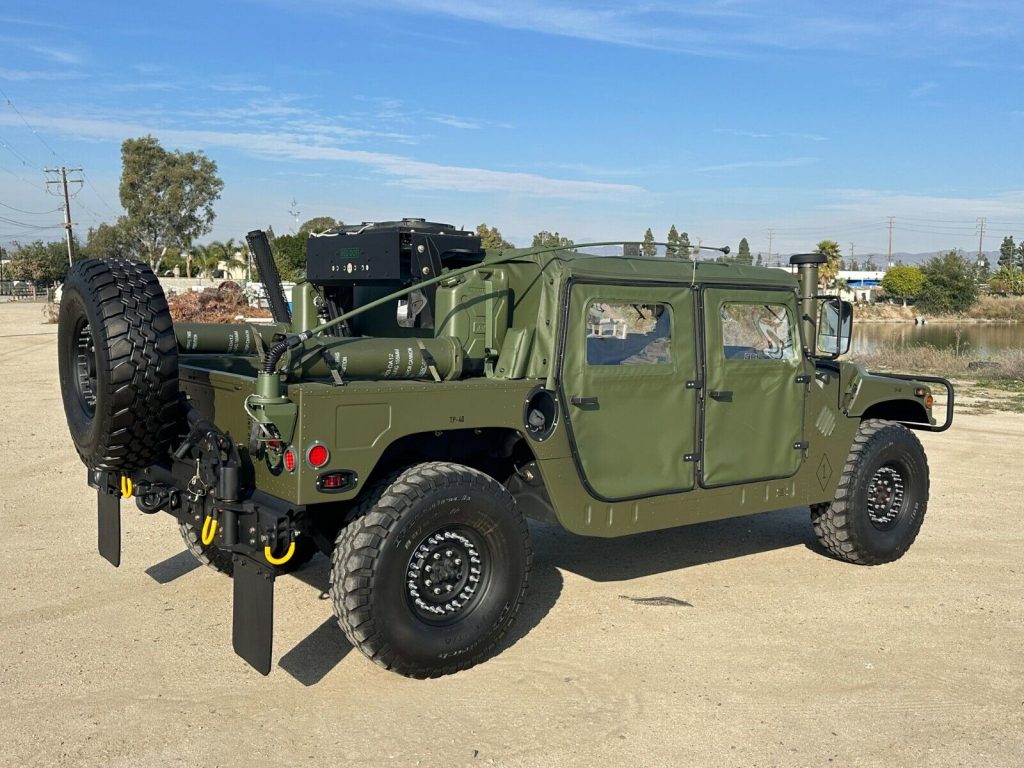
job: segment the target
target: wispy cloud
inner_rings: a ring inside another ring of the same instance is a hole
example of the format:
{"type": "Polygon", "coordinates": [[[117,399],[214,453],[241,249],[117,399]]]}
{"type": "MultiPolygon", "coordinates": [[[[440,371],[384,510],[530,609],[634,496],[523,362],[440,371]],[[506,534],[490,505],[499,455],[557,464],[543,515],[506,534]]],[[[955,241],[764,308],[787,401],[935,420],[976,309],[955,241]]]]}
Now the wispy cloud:
{"type": "Polygon", "coordinates": [[[69,71],[29,70],[23,70],[0,68],[0,80],[15,81],[31,81],[35,80],[44,81],[53,81],[75,79],[82,77],[81,73],[69,71]]]}
{"type": "Polygon", "coordinates": [[[717,134],[722,134],[746,138],[758,138],[756,139],[770,138],[773,134],[752,131],[744,129],[726,128],[716,128],[712,131],[717,134]]]}
{"type": "Polygon", "coordinates": [[[454,128],[469,130],[478,130],[486,128],[497,128],[508,129],[512,127],[509,123],[499,122],[494,121],[448,114],[425,114],[427,120],[454,128]]]}
{"type": "Polygon", "coordinates": [[[819,134],[800,132],[790,132],[772,133],[757,131],[752,131],[747,129],[725,128],[716,128],[712,131],[717,134],[729,135],[744,138],[762,139],[779,138],[784,138],[795,139],[818,142],[827,140],[828,138],[819,134]]]}
{"type": "Polygon", "coordinates": [[[12,45],[35,54],[40,57],[61,64],[76,65],[81,63],[81,56],[73,51],[70,47],[59,47],[39,42],[30,38],[5,37],[0,37],[0,42],[12,45]]]}
{"type": "MultiPolygon", "coordinates": [[[[949,42],[1007,40],[1024,20],[1022,4],[1008,0],[969,3],[958,0],[908,0],[894,6],[881,18],[873,5],[827,4],[806,0],[694,0],[684,3],[658,0],[626,5],[617,0],[506,0],[498,4],[490,0],[353,0],[341,5],[329,0],[302,0],[301,8],[350,13],[353,5],[452,18],[503,28],[635,47],[666,50],[712,57],[745,57],[765,52],[793,50],[867,52],[901,56],[946,51],[949,42]]],[[[296,0],[276,0],[280,4],[296,7],[296,0]]],[[[988,47],[978,44],[977,49],[984,55],[988,47]]]]}
{"type": "Polygon", "coordinates": [[[898,227],[901,217],[918,217],[923,222],[929,221],[972,225],[975,218],[984,216],[991,221],[1004,221],[1024,224],[1024,191],[1013,191],[983,196],[943,195],[925,195],[893,190],[843,189],[833,191],[836,201],[823,207],[832,210],[860,215],[882,217],[895,216],[898,227]]]}
{"type": "Polygon", "coordinates": [[[473,121],[449,115],[428,115],[427,119],[434,122],[456,128],[472,130],[479,130],[483,125],[479,122],[473,121]]]}
{"type": "Polygon", "coordinates": [[[167,92],[181,90],[181,85],[176,83],[161,81],[136,81],[138,82],[116,84],[109,87],[112,91],[124,93],[153,91],[160,92],[167,92]]]}
{"type": "MultiPolygon", "coordinates": [[[[414,190],[438,190],[468,193],[496,192],[555,198],[576,199],[632,196],[645,192],[639,185],[555,178],[529,173],[447,165],[394,154],[346,148],[321,141],[311,141],[310,136],[293,131],[243,132],[220,130],[177,129],[114,119],[71,117],[32,113],[29,117],[35,127],[78,138],[119,141],[126,137],[152,133],[171,145],[207,148],[216,146],[233,149],[269,159],[333,161],[367,167],[390,183],[414,190]]],[[[0,125],[15,125],[13,117],[0,112],[0,125]]]]}
{"type": "Polygon", "coordinates": [[[227,93],[265,93],[271,90],[268,86],[259,84],[248,83],[227,81],[216,82],[208,83],[207,86],[210,90],[227,93]]]}
{"type": "Polygon", "coordinates": [[[823,142],[828,140],[828,137],[819,134],[809,133],[794,133],[790,132],[782,134],[784,136],[814,142],[823,142]]]}
{"type": "Polygon", "coordinates": [[[910,91],[910,96],[914,98],[919,98],[936,90],[939,86],[934,82],[929,81],[922,83],[910,91]]]}
{"type": "Polygon", "coordinates": [[[51,29],[67,29],[67,27],[50,21],[43,21],[35,19],[30,19],[8,16],[0,16],[0,24],[9,25],[16,25],[33,27],[51,29]]]}
{"type": "Polygon", "coordinates": [[[695,169],[697,173],[714,173],[756,168],[767,169],[789,168],[809,165],[817,162],[819,158],[805,157],[796,158],[753,160],[707,166],[695,169]]]}

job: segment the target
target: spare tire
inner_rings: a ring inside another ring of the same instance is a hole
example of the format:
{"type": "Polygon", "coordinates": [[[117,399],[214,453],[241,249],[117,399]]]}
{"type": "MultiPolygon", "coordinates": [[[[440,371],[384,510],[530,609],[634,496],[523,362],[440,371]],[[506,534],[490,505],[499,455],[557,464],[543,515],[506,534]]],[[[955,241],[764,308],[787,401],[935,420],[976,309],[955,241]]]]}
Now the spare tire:
{"type": "Polygon", "coordinates": [[[57,338],[59,373],[64,408],[72,439],[83,462],[90,468],[127,472],[144,467],[165,456],[180,426],[177,347],[167,300],[153,271],[145,264],[126,261],[89,259],[74,263],[63,286],[57,338]]]}

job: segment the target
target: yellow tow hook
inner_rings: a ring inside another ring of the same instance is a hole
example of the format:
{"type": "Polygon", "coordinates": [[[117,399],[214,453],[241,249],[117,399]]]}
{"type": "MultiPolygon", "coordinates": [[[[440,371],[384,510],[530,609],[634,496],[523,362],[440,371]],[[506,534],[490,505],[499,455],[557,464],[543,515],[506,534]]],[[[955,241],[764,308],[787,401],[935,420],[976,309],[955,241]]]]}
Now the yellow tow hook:
{"type": "Polygon", "coordinates": [[[212,544],[215,538],[218,525],[216,518],[212,516],[207,516],[204,521],[201,533],[201,541],[204,546],[208,546],[212,544]]]}
{"type": "Polygon", "coordinates": [[[131,478],[125,475],[121,475],[121,496],[124,498],[131,498],[133,495],[133,483],[131,478]]]}
{"type": "Polygon", "coordinates": [[[272,565],[279,566],[288,562],[294,555],[296,548],[296,544],[294,538],[293,538],[283,556],[279,558],[274,557],[270,545],[266,546],[264,550],[264,556],[267,562],[272,565]]]}

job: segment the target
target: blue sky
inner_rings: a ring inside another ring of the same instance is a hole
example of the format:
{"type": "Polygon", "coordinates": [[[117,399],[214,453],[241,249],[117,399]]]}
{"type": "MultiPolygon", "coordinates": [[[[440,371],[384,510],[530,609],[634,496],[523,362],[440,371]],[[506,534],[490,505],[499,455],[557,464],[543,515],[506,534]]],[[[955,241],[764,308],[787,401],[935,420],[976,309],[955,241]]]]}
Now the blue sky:
{"type": "Polygon", "coordinates": [[[101,3],[6,1],[0,13],[0,240],[61,237],[59,225],[58,200],[45,193],[46,165],[83,166],[87,181],[72,202],[73,218],[83,228],[117,217],[121,140],[152,133],[168,148],[203,151],[217,162],[225,185],[211,238],[235,237],[267,224],[284,233],[295,226],[289,210],[355,221],[420,216],[471,227],[484,220],[521,245],[540,229],[558,230],[578,241],[639,238],[649,225],[661,240],[672,223],[707,243],[733,245],[746,236],[755,252],[775,251],[800,251],[829,236],[856,256],[887,249],[886,217],[895,216],[895,251],[977,249],[976,218],[988,218],[986,249],[995,249],[1004,234],[1024,235],[1024,59],[1020,46],[1024,2],[926,2],[672,2],[403,0],[101,3]]]}

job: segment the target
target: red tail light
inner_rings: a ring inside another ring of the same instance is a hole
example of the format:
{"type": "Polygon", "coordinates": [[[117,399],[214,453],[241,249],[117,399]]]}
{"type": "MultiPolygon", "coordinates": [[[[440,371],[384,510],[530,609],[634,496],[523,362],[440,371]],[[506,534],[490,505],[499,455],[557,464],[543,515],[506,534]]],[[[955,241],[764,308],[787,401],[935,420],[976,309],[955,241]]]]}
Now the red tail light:
{"type": "Polygon", "coordinates": [[[290,447],[285,451],[283,458],[284,468],[290,472],[294,471],[297,463],[297,457],[294,448],[290,447]]]}
{"type": "Polygon", "coordinates": [[[330,456],[327,447],[320,443],[316,443],[309,447],[306,454],[306,460],[313,468],[318,469],[324,466],[328,463],[330,456]]]}

